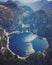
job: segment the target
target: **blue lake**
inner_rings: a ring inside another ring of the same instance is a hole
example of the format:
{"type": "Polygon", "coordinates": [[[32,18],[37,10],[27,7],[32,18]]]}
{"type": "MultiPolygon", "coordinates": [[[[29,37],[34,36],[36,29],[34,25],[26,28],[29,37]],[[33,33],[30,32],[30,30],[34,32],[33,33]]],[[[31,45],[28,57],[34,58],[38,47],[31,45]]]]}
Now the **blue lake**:
{"type": "Polygon", "coordinates": [[[22,57],[24,57],[28,56],[33,53],[36,52],[41,51],[42,52],[48,47],[48,43],[46,39],[44,38],[38,37],[38,36],[33,34],[30,32],[26,32],[22,33],[14,33],[9,35],[9,47],[12,52],[22,57]]]}

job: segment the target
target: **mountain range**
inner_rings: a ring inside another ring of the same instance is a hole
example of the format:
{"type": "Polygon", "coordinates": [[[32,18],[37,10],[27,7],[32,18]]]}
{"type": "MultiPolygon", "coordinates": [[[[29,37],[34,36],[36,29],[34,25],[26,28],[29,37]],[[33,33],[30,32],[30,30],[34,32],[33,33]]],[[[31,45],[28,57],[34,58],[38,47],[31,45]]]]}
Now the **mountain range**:
{"type": "MultiPolygon", "coordinates": [[[[36,53],[31,55],[25,60],[21,60],[18,58],[16,58],[18,57],[14,55],[14,57],[9,50],[5,51],[3,55],[2,52],[3,51],[0,51],[0,63],[2,65],[6,64],[5,65],[9,64],[7,65],[18,65],[16,64],[21,65],[26,65],[24,64],[29,65],[35,65],[33,64],[37,65],[41,64],[39,65],[45,65],[43,64],[48,65],[52,65],[52,8],[51,10],[52,7],[50,3],[49,8],[50,9],[46,9],[45,8],[48,8],[48,6],[45,6],[49,4],[49,3],[45,5],[43,6],[45,7],[41,9],[43,10],[41,10],[37,9],[40,10],[35,12],[34,11],[34,9],[32,9],[30,9],[31,8],[29,5],[27,8],[26,6],[28,5],[25,6],[26,8],[25,9],[23,4],[23,6],[18,5],[16,6],[17,5],[12,2],[8,4],[6,3],[1,3],[0,1],[0,28],[2,27],[4,29],[8,32],[10,33],[17,30],[18,32],[18,30],[23,32],[25,30],[26,31],[27,29],[27,33],[29,31],[34,33],[32,34],[37,34],[37,35],[41,37],[39,38],[43,37],[46,37],[48,41],[50,46],[49,46],[48,50],[47,48],[45,54],[43,53],[36,53]],[[31,10],[30,12],[28,9],[29,6],[29,9],[31,10]],[[44,9],[46,10],[44,12],[44,9]],[[27,13],[26,11],[27,9],[27,13]],[[32,11],[32,10],[33,10],[33,12],[32,11]]],[[[1,33],[3,37],[2,36],[2,40],[0,40],[1,43],[4,43],[4,40],[7,45],[6,41],[7,42],[6,38],[8,38],[6,36],[4,37],[0,29],[0,34],[1,33]]],[[[1,50],[1,47],[2,47],[0,44],[0,50],[1,50]]],[[[6,50],[5,48],[4,50],[6,50]]]]}
{"type": "Polygon", "coordinates": [[[35,11],[40,10],[52,10],[52,1],[41,0],[43,1],[39,1],[27,4],[29,6],[35,11]]]}
{"type": "Polygon", "coordinates": [[[8,5],[12,2],[16,4],[14,5],[24,6],[28,6],[34,10],[34,11],[43,10],[52,10],[52,1],[43,0],[31,3],[24,4],[19,1],[15,1],[9,0],[7,2],[0,2],[0,4],[4,4],[5,3],[5,5],[8,5]]]}
{"type": "MultiPolygon", "coordinates": [[[[7,32],[10,32],[18,30],[21,31],[26,31],[27,30],[33,32],[33,33],[43,37],[48,37],[46,38],[51,37],[52,37],[52,9],[51,11],[47,9],[48,10],[43,11],[45,10],[40,10],[35,12],[28,6],[20,6],[18,5],[14,2],[7,2],[3,3],[0,3],[0,17],[3,21],[1,22],[0,27],[2,25],[3,28],[7,30],[7,32]],[[3,19],[5,15],[7,16],[5,17],[7,18],[3,19]],[[11,15],[14,17],[10,18],[12,16],[10,15],[9,14],[13,14],[11,15]],[[7,17],[9,16],[10,22],[7,17]],[[4,14],[2,13],[1,12],[3,12],[4,10],[4,14]],[[8,10],[5,9],[6,7],[7,9],[8,10]],[[8,14],[6,14],[7,12],[8,14]],[[1,16],[2,14],[2,18],[1,16]],[[2,6],[1,7],[1,5],[2,5],[2,6]],[[6,12],[5,13],[5,11],[6,11],[6,12]],[[8,12],[9,10],[9,13],[8,12]],[[12,20],[11,21],[11,19],[12,19],[12,20]],[[5,23],[4,24],[4,22],[5,22],[5,23]]],[[[52,5],[49,3],[52,3],[52,2],[47,2],[46,0],[47,6],[48,4],[52,5]]],[[[44,6],[45,8],[46,3],[44,6]]],[[[39,3],[41,2],[36,2],[39,3]]],[[[48,5],[47,7],[49,8],[48,5]]],[[[40,1],[43,2],[41,4],[44,2],[40,1]]]]}

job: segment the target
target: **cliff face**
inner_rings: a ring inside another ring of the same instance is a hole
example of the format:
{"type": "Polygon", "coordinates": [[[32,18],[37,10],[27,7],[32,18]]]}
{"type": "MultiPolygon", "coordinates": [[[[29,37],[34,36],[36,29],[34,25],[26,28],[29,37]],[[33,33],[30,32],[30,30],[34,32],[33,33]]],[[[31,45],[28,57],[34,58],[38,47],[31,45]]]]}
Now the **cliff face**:
{"type": "Polygon", "coordinates": [[[18,10],[18,11],[14,9],[14,10],[9,7],[8,7],[1,5],[0,6],[0,27],[4,28],[4,30],[5,28],[7,32],[11,32],[17,30],[18,26],[19,19],[21,15],[22,14],[20,14],[17,12],[21,10],[18,10]]]}
{"type": "Polygon", "coordinates": [[[2,5],[0,5],[0,27],[2,27],[8,31],[12,26],[14,14],[12,10],[9,8],[2,5]]]}

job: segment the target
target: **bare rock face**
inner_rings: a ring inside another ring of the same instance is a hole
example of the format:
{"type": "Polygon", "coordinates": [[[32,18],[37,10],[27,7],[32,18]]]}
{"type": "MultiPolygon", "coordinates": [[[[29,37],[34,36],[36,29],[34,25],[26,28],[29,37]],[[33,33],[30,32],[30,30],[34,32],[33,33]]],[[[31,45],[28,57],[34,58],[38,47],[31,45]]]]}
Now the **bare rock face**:
{"type": "Polygon", "coordinates": [[[3,55],[4,54],[7,48],[7,40],[6,31],[4,29],[0,28],[0,51],[3,55]]]}
{"type": "Polygon", "coordinates": [[[14,15],[11,9],[2,5],[0,5],[0,27],[2,27],[8,31],[8,27],[10,29],[12,25],[11,24],[13,20],[13,15],[14,15]]]}
{"type": "Polygon", "coordinates": [[[19,19],[19,15],[17,11],[13,11],[10,7],[7,7],[3,5],[0,5],[0,27],[4,28],[7,32],[11,32],[17,30],[18,26],[17,24],[18,24],[19,19]]]}

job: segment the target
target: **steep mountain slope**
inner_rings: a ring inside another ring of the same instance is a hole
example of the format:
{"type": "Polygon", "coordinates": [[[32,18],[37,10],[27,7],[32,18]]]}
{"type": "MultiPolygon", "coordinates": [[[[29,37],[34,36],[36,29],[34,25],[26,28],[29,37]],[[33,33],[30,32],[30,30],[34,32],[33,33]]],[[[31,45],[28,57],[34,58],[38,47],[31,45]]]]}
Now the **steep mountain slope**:
{"type": "Polygon", "coordinates": [[[12,31],[17,30],[18,26],[19,18],[22,19],[20,18],[21,14],[17,13],[19,12],[8,7],[1,5],[0,6],[0,26],[4,28],[4,30],[5,28],[7,32],[11,32],[12,31]]]}
{"type": "Polygon", "coordinates": [[[40,9],[45,10],[52,10],[52,1],[48,2],[40,9]]]}
{"type": "Polygon", "coordinates": [[[28,6],[29,6],[35,11],[41,10],[41,8],[45,5],[47,1],[36,1],[38,2],[29,3],[28,6]]]}
{"type": "Polygon", "coordinates": [[[29,6],[24,6],[26,5],[22,6],[22,8],[25,8],[23,9],[30,12],[34,12],[33,11],[29,6]]]}
{"type": "Polygon", "coordinates": [[[21,7],[20,6],[19,7],[17,3],[9,0],[10,1],[4,2],[0,2],[0,4],[10,8],[13,10],[17,11],[19,11],[17,12],[21,14],[23,11],[21,7]]]}
{"type": "Polygon", "coordinates": [[[52,10],[52,1],[49,1],[51,2],[44,0],[42,0],[37,2],[26,4],[29,6],[35,11],[42,10],[52,10]]]}
{"type": "MultiPolygon", "coordinates": [[[[11,9],[11,12],[9,11],[9,14],[11,14],[9,17],[12,16],[14,17],[12,18],[13,20],[12,20],[13,21],[12,24],[10,24],[10,26],[8,26],[9,25],[9,23],[5,23],[5,24],[3,23],[3,26],[2,26],[4,29],[7,29],[8,32],[10,32],[21,29],[21,26],[24,25],[22,24],[22,20],[24,16],[26,16],[27,14],[29,15],[30,13],[29,13],[30,11],[28,11],[28,9],[25,8],[23,9],[24,8],[17,5],[15,2],[9,1],[9,2],[0,3],[0,5],[4,6],[2,11],[5,11],[5,6],[7,8],[7,11],[8,9],[11,9]],[[13,12],[11,13],[11,12],[13,12]],[[8,27],[7,26],[8,26],[8,27]]],[[[27,8],[32,9],[29,7],[26,6],[27,8]]],[[[8,20],[8,18],[5,19],[8,22],[7,20],[8,20]]],[[[6,17],[9,15],[6,15],[6,17]]],[[[5,17],[2,15],[3,17],[5,17]]],[[[3,12],[2,12],[3,15],[3,12]]],[[[11,22],[11,21],[8,21],[11,22]]],[[[10,18],[10,19],[12,19],[10,18]]],[[[2,7],[1,7],[2,8],[2,7]]],[[[5,13],[5,12],[4,12],[5,13]]],[[[1,14],[1,13],[0,13],[1,14]]],[[[5,15],[5,14],[4,15],[5,15]]]]}

